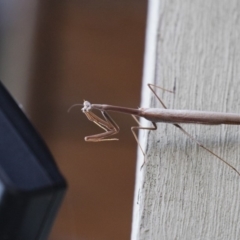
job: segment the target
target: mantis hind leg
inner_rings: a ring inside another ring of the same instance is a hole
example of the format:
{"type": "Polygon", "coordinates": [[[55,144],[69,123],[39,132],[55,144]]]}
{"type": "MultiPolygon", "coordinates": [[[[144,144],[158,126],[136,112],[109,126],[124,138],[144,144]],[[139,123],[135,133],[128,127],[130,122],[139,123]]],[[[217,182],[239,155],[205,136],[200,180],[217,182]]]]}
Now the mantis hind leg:
{"type": "Polygon", "coordinates": [[[228,166],[234,170],[232,171],[235,171],[239,176],[240,174],[240,172],[234,167],[225,160],[209,149],[207,148],[203,145],[195,138],[186,131],[178,124],[173,124],[174,126],[178,128],[193,141],[202,148],[204,149],[216,157],[228,166]]]}

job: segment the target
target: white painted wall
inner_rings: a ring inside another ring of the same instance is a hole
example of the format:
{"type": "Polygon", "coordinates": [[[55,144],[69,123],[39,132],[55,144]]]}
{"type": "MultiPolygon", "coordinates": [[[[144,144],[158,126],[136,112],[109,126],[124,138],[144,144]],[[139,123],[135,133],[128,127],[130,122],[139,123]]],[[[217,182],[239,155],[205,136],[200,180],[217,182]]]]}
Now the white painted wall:
{"type": "MultiPolygon", "coordinates": [[[[143,107],[162,107],[147,89],[146,82],[152,82],[167,89],[171,89],[176,85],[176,94],[163,93],[159,92],[167,106],[174,109],[185,109],[240,113],[240,6],[240,2],[236,0],[194,0],[174,1],[164,0],[149,0],[146,50],[143,86],[143,107]]],[[[172,125],[160,123],[157,131],[141,134],[140,138],[146,149],[147,157],[147,164],[141,172],[140,167],[143,159],[139,153],[134,205],[132,240],[159,240],[169,240],[178,239],[182,240],[213,239],[234,240],[240,237],[240,178],[234,171],[216,158],[198,146],[172,125]]],[[[185,129],[207,147],[224,158],[240,171],[240,135],[239,126],[214,126],[182,125],[185,129]]]]}

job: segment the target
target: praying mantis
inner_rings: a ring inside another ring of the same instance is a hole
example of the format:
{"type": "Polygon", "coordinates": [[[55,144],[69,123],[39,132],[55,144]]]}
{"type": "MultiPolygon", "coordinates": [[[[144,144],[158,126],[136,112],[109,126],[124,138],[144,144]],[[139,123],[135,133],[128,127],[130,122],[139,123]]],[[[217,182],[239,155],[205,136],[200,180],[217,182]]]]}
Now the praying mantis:
{"type": "Polygon", "coordinates": [[[119,140],[116,138],[108,138],[118,133],[120,129],[116,122],[112,119],[108,113],[108,111],[117,112],[119,113],[130,114],[139,125],[131,127],[131,130],[144,156],[146,156],[138,140],[135,130],[157,130],[157,122],[171,123],[201,147],[216,157],[231,168],[240,176],[240,172],[234,167],[225,160],[200,143],[200,142],[186,131],[179,125],[180,123],[191,124],[199,124],[216,125],[223,124],[240,125],[240,114],[230,113],[225,113],[205,111],[179,110],[171,109],[167,109],[167,108],[161,99],[157,94],[154,88],[159,88],[165,91],[173,93],[175,92],[175,90],[171,91],[158,86],[152,84],[148,84],[149,88],[159,101],[163,107],[163,109],[157,108],[140,108],[136,109],[110,105],[102,104],[92,104],[89,102],[84,100],[83,104],[75,104],[70,107],[69,111],[76,106],[83,106],[82,111],[86,116],[88,120],[94,123],[105,131],[105,132],[85,137],[85,141],[91,142],[95,142],[110,141],[119,140]],[[153,127],[142,127],[136,117],[136,116],[145,118],[152,123],[153,127]],[[103,119],[99,117],[91,111],[94,109],[98,110],[102,113],[103,119]]]}

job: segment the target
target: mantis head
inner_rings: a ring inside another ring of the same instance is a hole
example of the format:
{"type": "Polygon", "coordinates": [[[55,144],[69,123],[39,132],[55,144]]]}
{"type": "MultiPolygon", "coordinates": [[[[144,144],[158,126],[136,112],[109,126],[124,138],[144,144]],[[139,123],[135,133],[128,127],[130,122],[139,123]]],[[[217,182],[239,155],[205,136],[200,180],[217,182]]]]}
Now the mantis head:
{"type": "Polygon", "coordinates": [[[85,100],[84,100],[83,104],[83,108],[81,109],[83,113],[88,112],[91,110],[91,103],[85,100]]]}

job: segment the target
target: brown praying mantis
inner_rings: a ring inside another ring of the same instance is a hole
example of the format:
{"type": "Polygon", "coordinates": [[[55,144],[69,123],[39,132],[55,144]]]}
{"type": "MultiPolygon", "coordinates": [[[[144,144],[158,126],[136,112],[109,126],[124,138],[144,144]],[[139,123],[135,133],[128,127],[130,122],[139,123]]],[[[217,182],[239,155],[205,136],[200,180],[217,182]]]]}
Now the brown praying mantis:
{"type": "Polygon", "coordinates": [[[175,91],[171,91],[152,84],[148,84],[148,86],[153,93],[160,102],[164,109],[156,108],[140,108],[136,109],[110,105],[100,104],[92,104],[85,100],[83,104],[75,104],[70,107],[69,111],[76,106],[83,106],[82,111],[90,121],[94,123],[104,130],[105,132],[98,134],[85,137],[85,141],[93,142],[110,141],[119,140],[116,138],[108,138],[119,132],[120,128],[110,116],[107,111],[117,112],[119,113],[130,114],[139,125],[131,127],[131,130],[144,156],[146,156],[138,140],[135,130],[156,130],[157,128],[156,122],[172,123],[176,127],[202,148],[212,154],[231,168],[240,176],[240,172],[225,160],[207,148],[203,145],[195,138],[186,131],[179,125],[180,123],[216,125],[223,124],[240,125],[240,114],[203,111],[181,110],[168,109],[160,98],[155,91],[154,87],[162,89],[162,90],[174,93],[175,91]],[[153,123],[153,127],[142,127],[136,117],[136,116],[145,118],[153,123]],[[102,114],[104,119],[100,118],[91,111],[94,109],[99,110],[102,114]]]}

